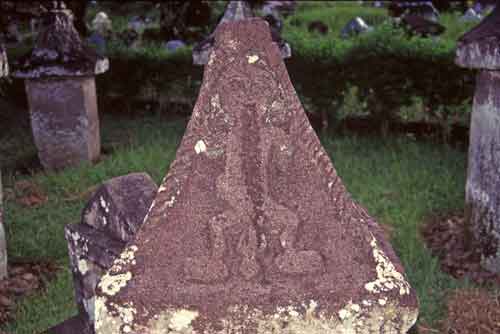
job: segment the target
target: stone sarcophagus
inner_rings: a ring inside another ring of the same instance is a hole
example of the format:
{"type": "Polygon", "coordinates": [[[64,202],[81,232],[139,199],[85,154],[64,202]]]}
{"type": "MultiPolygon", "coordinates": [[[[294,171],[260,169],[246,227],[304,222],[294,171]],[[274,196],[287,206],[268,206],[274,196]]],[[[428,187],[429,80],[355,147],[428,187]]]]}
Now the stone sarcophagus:
{"type": "Polygon", "coordinates": [[[95,84],[94,79],[95,75],[105,72],[109,65],[107,59],[100,56],[82,42],[73,24],[72,14],[60,3],[54,1],[51,10],[42,15],[47,28],[40,33],[32,52],[18,63],[12,76],[25,79],[25,83],[31,118],[32,131],[40,160],[44,168],[51,170],[57,170],[77,165],[83,162],[92,162],[98,160],[100,153],[100,137],[95,84]]]}
{"type": "Polygon", "coordinates": [[[477,26],[462,36],[458,42],[455,61],[459,66],[478,70],[471,118],[466,193],[466,218],[469,224],[471,234],[481,249],[482,256],[481,263],[482,267],[492,272],[500,273],[500,6],[496,6],[492,13],[477,26]]]}
{"type": "Polygon", "coordinates": [[[95,298],[94,329],[97,334],[156,333],[187,334],[350,333],[406,333],[418,317],[418,300],[406,278],[403,267],[379,226],[348,194],[331,161],[311,127],[289,78],[278,47],[272,40],[268,24],[259,18],[223,23],[216,30],[214,49],[205,68],[203,83],[196,105],[175,159],[150,208],[142,226],[99,281],[95,298]]]}

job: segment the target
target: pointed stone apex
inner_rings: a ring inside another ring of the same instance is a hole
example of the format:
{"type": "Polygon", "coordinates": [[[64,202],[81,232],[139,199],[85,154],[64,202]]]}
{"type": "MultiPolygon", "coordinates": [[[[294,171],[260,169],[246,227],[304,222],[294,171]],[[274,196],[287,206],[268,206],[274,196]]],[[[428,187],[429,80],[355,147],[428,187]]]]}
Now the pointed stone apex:
{"type": "Polygon", "coordinates": [[[417,298],[406,279],[401,264],[377,223],[350,197],[310,124],[289,78],[278,48],[272,41],[268,23],[257,18],[221,24],[216,32],[215,46],[205,71],[203,85],[181,144],[140,230],[98,284],[95,308],[95,329],[97,334],[147,333],[198,334],[235,334],[406,333],[416,320],[418,312],[417,298]]]}
{"type": "Polygon", "coordinates": [[[100,56],[92,49],[84,44],[73,25],[71,13],[67,10],[53,10],[44,14],[43,19],[47,21],[47,26],[46,30],[40,33],[34,48],[30,54],[22,59],[16,69],[12,74],[14,77],[25,78],[34,78],[60,76],[93,76],[104,72],[108,69],[109,65],[108,59],[100,56]]]}
{"type": "Polygon", "coordinates": [[[246,1],[230,1],[226,8],[221,22],[237,21],[254,17],[254,14],[248,2],[246,1]]]}
{"type": "MultiPolygon", "coordinates": [[[[230,1],[227,6],[223,17],[217,27],[224,23],[235,22],[242,20],[254,18],[255,16],[253,11],[248,2],[249,1],[230,1]]],[[[215,32],[193,47],[193,64],[198,65],[206,65],[213,49],[215,32]]],[[[278,31],[273,34],[273,40],[278,44],[282,58],[287,58],[291,57],[291,49],[288,43],[286,43],[280,36],[278,31]]]]}

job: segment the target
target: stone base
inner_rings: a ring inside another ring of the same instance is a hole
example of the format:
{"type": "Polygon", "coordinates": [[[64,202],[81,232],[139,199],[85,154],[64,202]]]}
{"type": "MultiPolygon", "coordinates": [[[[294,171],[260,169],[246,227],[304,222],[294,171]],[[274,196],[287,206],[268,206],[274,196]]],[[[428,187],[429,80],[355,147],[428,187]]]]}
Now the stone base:
{"type": "Polygon", "coordinates": [[[26,80],[26,88],[30,110],[32,130],[39,157],[44,168],[51,170],[57,170],[78,165],[83,162],[97,160],[100,154],[100,141],[99,122],[97,108],[95,82],[93,77],[73,77],[67,78],[32,79],[26,80]]]}

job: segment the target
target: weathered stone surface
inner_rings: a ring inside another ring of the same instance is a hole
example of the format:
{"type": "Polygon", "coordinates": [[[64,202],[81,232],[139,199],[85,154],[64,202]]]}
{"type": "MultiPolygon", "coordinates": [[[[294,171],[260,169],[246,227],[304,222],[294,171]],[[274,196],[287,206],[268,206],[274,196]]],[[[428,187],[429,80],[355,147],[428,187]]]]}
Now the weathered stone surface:
{"type": "Polygon", "coordinates": [[[133,173],[123,176],[114,178],[104,183],[95,193],[82,212],[82,223],[65,226],[65,236],[68,244],[70,263],[73,276],[76,301],[82,319],[93,329],[94,317],[94,297],[97,283],[104,271],[110,268],[114,259],[118,257],[125,247],[127,241],[131,239],[141,225],[157,191],[157,187],[149,176],[144,173],[133,173]]]}
{"type": "Polygon", "coordinates": [[[66,225],[65,232],[65,236],[68,246],[70,262],[73,278],[76,303],[80,314],[88,323],[91,328],[94,322],[94,297],[97,284],[106,269],[110,268],[113,262],[120,254],[125,247],[125,243],[110,237],[103,231],[96,230],[84,224],[66,225]]]}
{"type": "Polygon", "coordinates": [[[82,223],[92,226],[96,229],[104,231],[111,237],[122,241],[127,242],[134,236],[141,224],[157,191],[157,187],[151,177],[145,173],[133,173],[127,175],[113,178],[103,184],[95,193],[84,209],[82,215],[82,223]]]}
{"type": "Polygon", "coordinates": [[[359,17],[356,17],[348,22],[345,27],[341,30],[341,37],[345,39],[346,39],[350,37],[355,36],[361,33],[368,32],[373,30],[373,27],[367,25],[363,19],[359,17]]]}
{"type": "Polygon", "coordinates": [[[15,77],[35,79],[48,77],[61,76],[68,77],[83,76],[93,76],[104,72],[108,69],[109,65],[108,59],[99,55],[91,48],[83,44],[76,29],[74,28],[71,15],[65,10],[55,10],[44,14],[44,19],[47,24],[47,28],[39,34],[34,48],[30,54],[22,58],[14,68],[12,75],[15,77]]]}
{"type": "Polygon", "coordinates": [[[6,237],[4,225],[3,210],[3,193],[2,180],[1,169],[0,172],[0,281],[8,276],[8,272],[7,261],[8,263],[6,237]]]}
{"type": "Polygon", "coordinates": [[[351,199],[309,123],[288,76],[278,48],[272,41],[268,25],[259,18],[221,24],[217,30],[215,48],[205,69],[203,85],[185,134],[169,172],[160,187],[143,226],[99,282],[95,306],[96,334],[145,333],[222,333],[226,334],[287,333],[405,333],[417,319],[417,298],[404,276],[404,269],[375,221],[351,199]]]}
{"type": "Polygon", "coordinates": [[[500,128],[500,7],[498,7],[477,26],[459,39],[456,55],[456,63],[460,66],[479,69],[476,81],[476,87],[471,118],[466,193],[466,216],[473,236],[480,245],[482,256],[481,263],[484,268],[493,272],[500,273],[500,128]]]}
{"type": "Polygon", "coordinates": [[[457,48],[455,61],[458,66],[475,69],[496,70],[500,70],[500,6],[497,6],[490,15],[485,18],[480,24],[465,34],[459,39],[457,48]]]}
{"type": "Polygon", "coordinates": [[[469,152],[466,191],[466,211],[475,239],[479,242],[482,252],[482,266],[490,271],[500,273],[500,144],[500,71],[481,70],[478,74],[476,80],[476,89],[471,119],[469,152]]]}
{"type": "Polygon", "coordinates": [[[30,111],[32,130],[39,157],[44,169],[57,170],[70,166],[76,166],[85,161],[96,161],[100,154],[100,137],[95,84],[94,77],[82,77],[66,78],[57,77],[34,80],[29,79],[25,82],[30,111]]]}
{"type": "Polygon", "coordinates": [[[9,75],[9,69],[6,51],[3,44],[2,44],[0,40],[0,78],[5,77],[9,75]]]}
{"type": "MultiPolygon", "coordinates": [[[[250,5],[247,1],[229,1],[223,16],[218,26],[223,23],[232,22],[253,18],[255,16],[250,5]]],[[[210,54],[213,50],[215,39],[215,32],[214,32],[202,41],[194,46],[192,56],[194,65],[206,65],[209,59],[210,54]]],[[[275,29],[271,29],[273,42],[278,44],[283,59],[291,57],[291,49],[288,43],[285,42],[281,37],[279,32],[275,29]]]]}

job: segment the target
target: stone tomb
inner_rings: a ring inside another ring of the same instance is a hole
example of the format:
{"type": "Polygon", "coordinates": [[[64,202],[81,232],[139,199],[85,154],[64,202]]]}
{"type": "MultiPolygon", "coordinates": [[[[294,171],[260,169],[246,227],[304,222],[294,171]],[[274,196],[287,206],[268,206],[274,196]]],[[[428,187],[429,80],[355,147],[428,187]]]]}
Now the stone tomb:
{"type": "Polygon", "coordinates": [[[95,305],[95,330],[97,334],[222,333],[226,334],[289,333],[406,333],[416,320],[418,312],[417,297],[407,281],[401,264],[378,224],[349,195],[309,123],[289,78],[278,48],[272,41],[268,24],[259,18],[221,24],[216,30],[215,47],[205,68],[202,88],[182,142],[142,226],[98,284],[95,305]]]}
{"type": "Polygon", "coordinates": [[[40,161],[44,168],[51,170],[57,170],[76,165],[86,161],[96,161],[100,154],[100,137],[95,84],[94,76],[104,72],[108,69],[108,60],[98,55],[94,51],[83,44],[73,24],[71,14],[68,10],[55,8],[45,14],[44,19],[47,23],[47,28],[39,34],[34,48],[29,55],[21,59],[12,76],[26,79],[25,83],[31,119],[32,130],[40,161]]]}
{"type": "Polygon", "coordinates": [[[459,66],[478,70],[471,118],[466,191],[466,218],[471,228],[471,233],[480,246],[482,255],[481,263],[484,268],[492,272],[500,273],[500,135],[500,6],[497,6],[480,24],[462,36],[458,42],[455,61],[459,66]]]}

